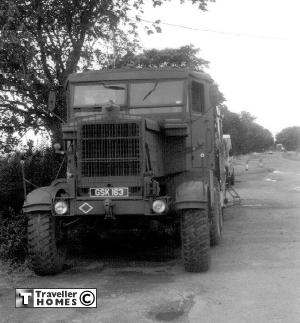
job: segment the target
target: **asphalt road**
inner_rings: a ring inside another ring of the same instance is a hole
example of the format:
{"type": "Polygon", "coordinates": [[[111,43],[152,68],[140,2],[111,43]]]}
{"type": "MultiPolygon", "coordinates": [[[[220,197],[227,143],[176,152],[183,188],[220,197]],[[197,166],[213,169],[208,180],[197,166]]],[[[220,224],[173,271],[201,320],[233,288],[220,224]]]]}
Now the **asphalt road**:
{"type": "MultiPolygon", "coordinates": [[[[300,322],[300,161],[286,160],[280,153],[250,156],[249,170],[245,171],[245,157],[237,161],[236,172],[236,188],[242,198],[241,204],[226,208],[222,244],[211,250],[211,268],[206,274],[190,274],[183,271],[178,248],[172,248],[170,244],[164,248],[162,242],[143,245],[136,240],[132,250],[125,247],[126,252],[113,253],[112,257],[96,256],[77,260],[74,266],[59,275],[51,277],[37,277],[29,271],[7,274],[3,269],[0,279],[0,322],[9,322],[161,322],[300,322]],[[92,287],[98,290],[98,309],[14,309],[14,287],[81,288],[92,287]],[[262,159],[262,166],[258,160],[262,159]]],[[[121,251],[124,246],[119,245],[121,251]]]]}

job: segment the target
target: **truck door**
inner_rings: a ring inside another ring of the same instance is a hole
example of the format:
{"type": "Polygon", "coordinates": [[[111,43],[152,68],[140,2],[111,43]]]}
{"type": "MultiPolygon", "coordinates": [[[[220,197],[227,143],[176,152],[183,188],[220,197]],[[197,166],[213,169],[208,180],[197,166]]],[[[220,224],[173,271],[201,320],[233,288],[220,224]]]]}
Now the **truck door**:
{"type": "Polygon", "coordinates": [[[191,120],[191,135],[192,157],[192,168],[213,168],[214,164],[213,156],[214,146],[214,125],[213,110],[208,105],[208,101],[206,93],[206,89],[205,84],[199,82],[191,79],[189,89],[190,87],[190,104],[189,104],[191,120]]]}

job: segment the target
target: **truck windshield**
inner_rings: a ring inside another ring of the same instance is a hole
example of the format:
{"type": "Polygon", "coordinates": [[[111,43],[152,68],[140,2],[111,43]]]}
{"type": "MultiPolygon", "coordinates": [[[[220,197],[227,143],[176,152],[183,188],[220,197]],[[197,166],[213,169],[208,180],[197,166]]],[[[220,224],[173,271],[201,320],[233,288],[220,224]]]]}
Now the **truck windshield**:
{"type": "Polygon", "coordinates": [[[152,82],[134,83],[131,84],[130,95],[130,106],[133,107],[154,106],[152,105],[160,106],[164,106],[168,105],[174,106],[183,104],[183,81],[150,81],[152,82]]]}
{"type": "Polygon", "coordinates": [[[126,84],[114,84],[108,83],[110,84],[99,83],[101,84],[94,84],[74,85],[74,96],[73,107],[89,107],[102,106],[106,104],[111,100],[115,103],[119,105],[125,105],[126,101],[126,84]]]}

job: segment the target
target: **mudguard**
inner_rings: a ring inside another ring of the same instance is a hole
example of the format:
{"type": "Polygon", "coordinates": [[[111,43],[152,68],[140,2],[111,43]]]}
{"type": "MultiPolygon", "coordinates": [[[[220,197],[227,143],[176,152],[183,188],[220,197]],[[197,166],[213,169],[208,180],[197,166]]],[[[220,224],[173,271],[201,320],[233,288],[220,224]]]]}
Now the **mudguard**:
{"type": "Polygon", "coordinates": [[[208,201],[207,196],[207,185],[200,181],[191,181],[187,182],[184,182],[179,185],[176,190],[176,194],[175,207],[177,210],[186,209],[207,209],[207,205],[208,201]]]}
{"type": "Polygon", "coordinates": [[[56,195],[59,190],[63,190],[68,193],[69,191],[69,186],[66,179],[59,179],[52,182],[50,186],[42,187],[34,190],[28,194],[24,202],[23,207],[23,212],[26,213],[42,211],[52,211],[52,202],[56,196],[56,195]]]}

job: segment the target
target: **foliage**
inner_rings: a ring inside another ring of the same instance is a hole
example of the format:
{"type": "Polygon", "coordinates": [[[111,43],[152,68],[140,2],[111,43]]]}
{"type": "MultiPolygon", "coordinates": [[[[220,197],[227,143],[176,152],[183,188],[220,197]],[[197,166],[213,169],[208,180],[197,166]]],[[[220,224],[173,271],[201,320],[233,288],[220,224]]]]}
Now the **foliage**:
{"type": "Polygon", "coordinates": [[[299,126],[295,126],[293,127],[289,127],[284,129],[276,135],[276,143],[280,143],[283,144],[284,148],[288,150],[299,150],[300,148],[300,128],[299,126]]]}
{"type": "Polygon", "coordinates": [[[21,261],[25,259],[27,252],[26,244],[27,234],[27,220],[25,215],[16,212],[10,207],[4,214],[0,211],[0,218],[1,222],[0,227],[0,258],[5,260],[16,261],[21,261]]]}
{"type": "MultiPolygon", "coordinates": [[[[60,167],[63,157],[54,153],[51,149],[47,148],[47,149],[36,151],[28,150],[23,157],[20,153],[16,153],[14,156],[5,158],[0,161],[0,211],[6,211],[11,207],[15,212],[19,212],[24,202],[24,196],[21,167],[21,158],[25,158],[24,164],[25,176],[33,185],[27,184],[27,193],[35,188],[35,186],[39,187],[49,185],[56,176],[60,167]]],[[[58,176],[63,177],[64,168],[62,168],[58,176]]]]}
{"type": "Polygon", "coordinates": [[[257,152],[265,150],[270,148],[274,143],[273,137],[270,131],[255,123],[255,117],[249,113],[244,111],[239,114],[229,111],[227,107],[223,106],[222,108],[222,112],[224,116],[223,121],[223,133],[232,135],[231,136],[233,152],[235,154],[244,154],[252,152],[257,152]]]}
{"type": "Polygon", "coordinates": [[[193,45],[187,45],[179,48],[168,48],[160,50],[156,49],[145,50],[140,54],[135,55],[133,52],[129,52],[120,59],[117,63],[117,67],[130,66],[138,67],[143,68],[158,68],[169,67],[186,68],[190,68],[197,71],[202,71],[202,67],[208,67],[209,62],[197,56],[199,53],[199,49],[194,47],[193,45]]]}
{"type": "MultiPolygon", "coordinates": [[[[93,0],[2,0],[0,6],[0,113],[1,117],[0,130],[10,134],[16,131],[22,134],[29,128],[36,130],[45,129],[51,132],[55,142],[60,136],[60,122],[46,109],[49,90],[54,90],[58,93],[56,115],[65,118],[64,85],[69,74],[79,70],[94,67],[96,63],[99,68],[109,67],[110,62],[108,53],[114,52],[116,58],[120,57],[128,52],[134,52],[138,46],[137,24],[140,20],[139,14],[143,12],[144,0],[109,0],[105,1],[93,0]]],[[[185,0],[197,5],[201,10],[205,10],[208,0],[185,0]]],[[[157,20],[152,26],[148,27],[148,32],[161,31],[157,20]]],[[[154,7],[162,5],[166,0],[151,0],[154,7]]],[[[0,149],[6,145],[5,141],[0,141],[0,149]]]]}
{"type": "MultiPolygon", "coordinates": [[[[49,185],[56,176],[60,168],[62,156],[55,154],[51,149],[42,149],[38,151],[32,151],[30,144],[28,150],[23,157],[19,152],[8,158],[0,160],[0,258],[13,261],[18,260],[23,260],[26,255],[26,233],[27,221],[26,216],[21,213],[21,208],[24,201],[24,195],[21,168],[21,158],[25,157],[24,165],[26,177],[30,182],[39,187],[49,185]]],[[[34,189],[35,186],[27,184],[27,193],[34,189]]],[[[64,166],[58,176],[63,177],[64,166]]]]}

